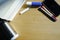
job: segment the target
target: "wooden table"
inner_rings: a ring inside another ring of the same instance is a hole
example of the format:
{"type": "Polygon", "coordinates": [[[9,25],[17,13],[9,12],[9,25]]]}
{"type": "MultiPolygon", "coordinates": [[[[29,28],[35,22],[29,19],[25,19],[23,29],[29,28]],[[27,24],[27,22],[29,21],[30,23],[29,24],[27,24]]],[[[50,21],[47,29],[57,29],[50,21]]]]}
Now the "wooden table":
{"type": "MultiPolygon", "coordinates": [[[[18,13],[12,22],[9,23],[12,25],[12,26],[20,36],[15,40],[60,40],[60,15],[58,18],[57,16],[57,21],[55,22],[53,22],[47,18],[47,17],[42,14],[44,13],[42,13],[37,10],[39,8],[30,8],[30,10],[25,13],[21,15],[20,16],[18,11],[18,13]]],[[[30,1],[43,1],[41,0],[27,0],[30,1]]],[[[25,7],[25,6],[23,6],[20,11],[26,8],[25,7]]]]}

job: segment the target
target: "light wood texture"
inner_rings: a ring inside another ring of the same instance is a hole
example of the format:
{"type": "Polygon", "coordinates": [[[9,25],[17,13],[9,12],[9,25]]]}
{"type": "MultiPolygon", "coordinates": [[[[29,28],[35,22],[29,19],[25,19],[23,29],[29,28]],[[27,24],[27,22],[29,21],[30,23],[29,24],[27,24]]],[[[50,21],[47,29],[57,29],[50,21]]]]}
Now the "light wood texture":
{"type": "MultiPolygon", "coordinates": [[[[57,17],[57,21],[55,22],[53,22],[47,18],[46,16],[43,15],[44,14],[38,11],[37,9],[39,8],[30,8],[30,10],[25,13],[21,15],[19,15],[19,12],[14,19],[12,22],[9,23],[12,25],[13,28],[16,30],[16,31],[20,36],[16,40],[60,40],[60,16],[59,17],[57,17]]],[[[30,1],[39,1],[39,0],[30,0],[30,1]]],[[[24,9],[24,7],[22,7],[22,9],[20,11],[24,9]]],[[[29,0],[28,0],[29,1],[29,0]]],[[[41,0],[42,1],[42,0],[41,0]]]]}

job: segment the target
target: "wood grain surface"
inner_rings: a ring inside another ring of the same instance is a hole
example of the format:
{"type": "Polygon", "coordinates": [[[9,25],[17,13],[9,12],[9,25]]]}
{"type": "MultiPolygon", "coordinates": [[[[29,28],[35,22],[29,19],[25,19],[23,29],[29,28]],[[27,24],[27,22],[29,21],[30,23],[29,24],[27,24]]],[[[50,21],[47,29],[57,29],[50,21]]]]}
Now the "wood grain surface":
{"type": "MultiPolygon", "coordinates": [[[[60,40],[60,15],[58,18],[57,16],[57,21],[55,22],[53,22],[50,20],[44,15],[42,14],[44,13],[42,13],[37,10],[39,8],[30,8],[30,10],[25,13],[21,15],[19,13],[21,10],[25,9],[25,4],[21,9],[16,16],[12,22],[10,22],[11,25],[18,34],[21,35],[15,40],[60,40]]],[[[26,0],[29,1],[43,1],[41,0],[26,0]]]]}

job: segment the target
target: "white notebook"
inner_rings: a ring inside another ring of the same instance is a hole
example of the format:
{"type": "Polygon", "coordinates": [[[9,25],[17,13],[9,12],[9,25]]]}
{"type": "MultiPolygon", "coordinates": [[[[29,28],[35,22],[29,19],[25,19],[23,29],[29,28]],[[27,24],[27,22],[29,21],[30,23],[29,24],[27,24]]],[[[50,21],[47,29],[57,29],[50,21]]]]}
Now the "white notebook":
{"type": "Polygon", "coordinates": [[[15,16],[24,3],[26,1],[24,0],[0,0],[0,18],[5,19],[11,21],[12,21],[15,16]]]}

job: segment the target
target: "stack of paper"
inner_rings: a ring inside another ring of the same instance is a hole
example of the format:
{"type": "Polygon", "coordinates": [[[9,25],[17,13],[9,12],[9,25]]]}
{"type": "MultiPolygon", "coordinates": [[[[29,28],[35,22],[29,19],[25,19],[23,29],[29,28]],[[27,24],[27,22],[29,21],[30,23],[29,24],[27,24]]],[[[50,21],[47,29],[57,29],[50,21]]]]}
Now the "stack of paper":
{"type": "Polygon", "coordinates": [[[0,18],[4,19],[9,20],[11,21],[15,16],[24,3],[26,1],[24,0],[0,0],[0,18]]]}

